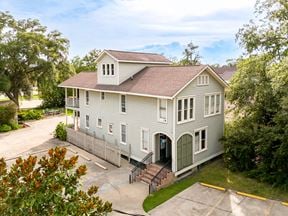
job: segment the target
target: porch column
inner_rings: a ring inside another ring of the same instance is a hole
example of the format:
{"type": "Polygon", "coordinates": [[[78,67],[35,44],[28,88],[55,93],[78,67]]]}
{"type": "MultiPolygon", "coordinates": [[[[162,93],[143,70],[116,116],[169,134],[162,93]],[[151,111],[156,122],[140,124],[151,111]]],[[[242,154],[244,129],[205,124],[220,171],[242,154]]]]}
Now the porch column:
{"type": "Polygon", "coordinates": [[[73,87],[72,91],[73,105],[74,108],[75,106],[75,96],[74,89],[73,87]]]}

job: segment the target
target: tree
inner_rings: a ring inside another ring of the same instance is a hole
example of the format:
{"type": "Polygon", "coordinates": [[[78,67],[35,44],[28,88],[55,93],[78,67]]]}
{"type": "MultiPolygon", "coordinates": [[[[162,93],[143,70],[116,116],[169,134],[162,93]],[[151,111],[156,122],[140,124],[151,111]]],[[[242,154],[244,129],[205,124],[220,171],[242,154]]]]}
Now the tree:
{"type": "Polygon", "coordinates": [[[279,60],[288,55],[288,30],[287,26],[288,14],[288,2],[285,0],[257,0],[255,11],[257,19],[253,20],[248,24],[244,25],[244,27],[240,29],[236,37],[240,43],[246,50],[248,54],[268,53],[273,56],[279,60]]]}
{"type": "Polygon", "coordinates": [[[199,65],[200,63],[200,58],[201,58],[197,50],[198,48],[198,46],[193,44],[193,42],[190,42],[185,49],[183,53],[184,57],[183,55],[182,61],[181,59],[179,63],[181,65],[199,65]]]}
{"type": "Polygon", "coordinates": [[[227,98],[233,105],[236,116],[235,120],[230,124],[226,126],[224,140],[225,151],[224,158],[228,167],[234,170],[245,171],[252,177],[256,178],[287,189],[288,185],[288,166],[285,161],[288,157],[288,114],[288,45],[287,41],[288,35],[287,25],[288,21],[288,5],[287,1],[277,0],[264,0],[257,2],[256,9],[256,14],[262,19],[254,21],[240,29],[237,37],[241,44],[246,50],[246,57],[238,60],[237,65],[237,72],[233,77],[231,81],[229,90],[227,93],[227,98]]]}
{"type": "Polygon", "coordinates": [[[84,71],[95,71],[97,70],[97,66],[96,59],[98,58],[102,51],[97,49],[94,49],[92,50],[82,58],[81,58],[78,56],[77,56],[72,59],[72,63],[75,69],[76,73],[78,73],[84,71]]]}
{"type": "Polygon", "coordinates": [[[73,215],[103,215],[112,211],[112,207],[111,203],[102,201],[96,194],[98,189],[96,186],[91,186],[86,193],[79,189],[80,185],[79,180],[85,174],[87,170],[86,166],[82,165],[76,168],[78,156],[74,156],[68,159],[64,159],[67,151],[65,148],[56,147],[55,149],[50,149],[48,153],[48,157],[44,156],[37,162],[37,156],[30,156],[26,159],[18,158],[14,164],[8,169],[4,159],[0,159],[0,211],[1,215],[73,215]]]}
{"type": "Polygon", "coordinates": [[[30,19],[17,20],[7,12],[0,12],[0,80],[1,86],[0,91],[6,94],[9,99],[15,103],[19,109],[19,96],[21,92],[27,95],[30,95],[33,84],[38,83],[42,83],[55,77],[59,76],[58,64],[60,65],[67,61],[67,57],[69,44],[68,40],[62,37],[61,33],[55,31],[47,32],[47,28],[41,25],[38,20],[30,19]]]}

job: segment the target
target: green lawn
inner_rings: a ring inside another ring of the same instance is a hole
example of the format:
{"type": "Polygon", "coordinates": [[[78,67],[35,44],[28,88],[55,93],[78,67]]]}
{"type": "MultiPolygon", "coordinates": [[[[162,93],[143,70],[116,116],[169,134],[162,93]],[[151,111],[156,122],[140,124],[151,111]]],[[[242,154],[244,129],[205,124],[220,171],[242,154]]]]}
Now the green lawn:
{"type": "Polygon", "coordinates": [[[264,197],[277,200],[288,201],[288,191],[284,191],[278,188],[273,188],[271,185],[259,182],[256,180],[245,177],[243,173],[235,173],[230,171],[224,167],[223,160],[219,159],[203,167],[199,172],[168,187],[161,190],[150,195],[144,200],[143,207],[146,212],[154,208],[177,194],[192,185],[197,182],[202,182],[231,189],[237,191],[245,192],[264,197]]]}

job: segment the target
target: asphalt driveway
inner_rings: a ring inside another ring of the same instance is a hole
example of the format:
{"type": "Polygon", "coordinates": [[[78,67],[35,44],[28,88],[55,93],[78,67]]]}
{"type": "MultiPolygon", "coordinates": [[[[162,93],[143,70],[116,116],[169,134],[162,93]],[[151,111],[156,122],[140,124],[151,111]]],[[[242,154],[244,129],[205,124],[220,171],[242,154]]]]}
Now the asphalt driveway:
{"type": "Polygon", "coordinates": [[[256,199],[238,195],[234,192],[229,190],[225,192],[203,186],[197,183],[185,190],[159,206],[149,212],[150,215],[155,216],[164,216],[168,215],[179,216],[189,215],[194,216],[259,216],[281,216],[288,215],[288,207],[283,205],[279,202],[271,200],[264,201],[256,199]]]}

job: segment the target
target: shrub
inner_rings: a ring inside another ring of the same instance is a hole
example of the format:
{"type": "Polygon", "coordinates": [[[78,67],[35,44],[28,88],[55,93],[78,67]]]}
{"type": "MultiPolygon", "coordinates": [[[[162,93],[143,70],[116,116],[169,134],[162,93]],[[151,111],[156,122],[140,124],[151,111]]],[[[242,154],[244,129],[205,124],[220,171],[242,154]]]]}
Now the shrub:
{"type": "Polygon", "coordinates": [[[63,141],[66,141],[67,135],[66,127],[64,123],[62,122],[58,123],[58,124],[54,132],[54,137],[57,138],[58,138],[63,141]]]}
{"type": "Polygon", "coordinates": [[[21,111],[18,115],[18,119],[23,121],[30,120],[38,120],[42,118],[43,117],[43,113],[42,110],[39,110],[31,109],[29,110],[25,110],[21,111]]]}
{"type": "Polygon", "coordinates": [[[16,114],[16,109],[15,105],[10,103],[10,104],[4,106],[0,106],[0,125],[4,124],[8,124],[15,118],[16,114]]]}
{"type": "Polygon", "coordinates": [[[12,130],[12,127],[11,126],[6,124],[2,124],[1,126],[0,124],[0,132],[7,132],[12,130]]]}
{"type": "Polygon", "coordinates": [[[12,130],[16,130],[19,129],[19,126],[17,122],[15,121],[11,121],[9,125],[11,126],[12,130]]]}

